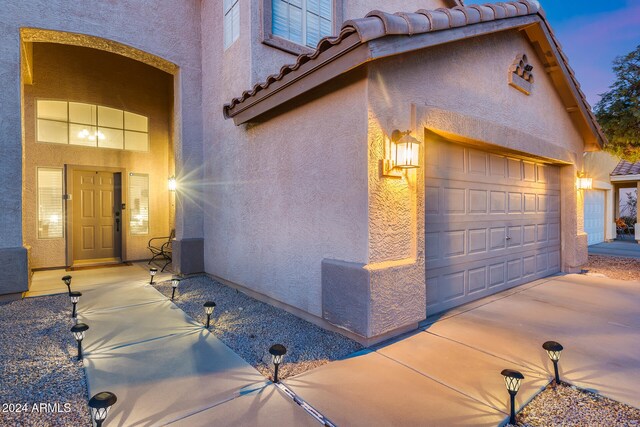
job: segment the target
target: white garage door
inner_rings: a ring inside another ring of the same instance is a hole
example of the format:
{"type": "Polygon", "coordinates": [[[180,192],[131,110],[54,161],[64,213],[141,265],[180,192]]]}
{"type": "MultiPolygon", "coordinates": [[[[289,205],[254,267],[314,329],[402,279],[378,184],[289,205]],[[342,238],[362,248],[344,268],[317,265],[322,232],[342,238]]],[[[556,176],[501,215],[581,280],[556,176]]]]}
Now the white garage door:
{"type": "Polygon", "coordinates": [[[556,273],[560,270],[560,200],[559,167],[490,153],[446,142],[429,142],[426,149],[425,185],[427,314],[431,315],[505,289],[556,273]]]}
{"type": "Polygon", "coordinates": [[[605,230],[604,212],[605,206],[605,191],[599,190],[586,190],[584,193],[584,229],[588,236],[588,245],[591,245],[604,242],[605,238],[604,234],[605,230]]]}

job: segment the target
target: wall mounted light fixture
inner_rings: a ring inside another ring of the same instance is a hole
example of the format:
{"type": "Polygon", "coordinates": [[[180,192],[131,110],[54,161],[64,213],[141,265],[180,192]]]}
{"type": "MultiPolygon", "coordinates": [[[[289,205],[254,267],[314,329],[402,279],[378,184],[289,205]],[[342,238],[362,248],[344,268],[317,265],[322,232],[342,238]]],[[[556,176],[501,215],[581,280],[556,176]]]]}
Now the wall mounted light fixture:
{"type": "Polygon", "coordinates": [[[579,190],[591,190],[593,187],[593,180],[591,177],[587,177],[585,173],[586,172],[578,172],[578,176],[576,182],[576,188],[579,190]]]}
{"type": "Polygon", "coordinates": [[[177,182],[175,176],[171,176],[168,180],[168,187],[169,191],[176,191],[177,187],[177,182]]]}
{"type": "Polygon", "coordinates": [[[401,170],[419,168],[420,150],[421,142],[410,135],[411,131],[400,131],[396,129],[392,133],[388,141],[385,141],[385,159],[383,160],[382,175],[389,177],[402,177],[401,170]]]}

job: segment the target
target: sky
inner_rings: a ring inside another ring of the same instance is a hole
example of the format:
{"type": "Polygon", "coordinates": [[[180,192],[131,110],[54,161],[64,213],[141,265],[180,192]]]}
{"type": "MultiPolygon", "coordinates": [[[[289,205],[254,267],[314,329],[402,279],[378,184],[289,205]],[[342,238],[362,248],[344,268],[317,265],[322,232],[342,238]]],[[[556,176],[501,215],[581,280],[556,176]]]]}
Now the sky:
{"type": "MultiPolygon", "coordinates": [[[[640,45],[640,0],[539,0],[554,31],[585,94],[592,107],[597,103],[602,93],[606,92],[615,79],[612,69],[612,63],[615,57],[627,54],[640,45]]],[[[466,5],[496,2],[491,0],[464,0],[466,5]]]]}

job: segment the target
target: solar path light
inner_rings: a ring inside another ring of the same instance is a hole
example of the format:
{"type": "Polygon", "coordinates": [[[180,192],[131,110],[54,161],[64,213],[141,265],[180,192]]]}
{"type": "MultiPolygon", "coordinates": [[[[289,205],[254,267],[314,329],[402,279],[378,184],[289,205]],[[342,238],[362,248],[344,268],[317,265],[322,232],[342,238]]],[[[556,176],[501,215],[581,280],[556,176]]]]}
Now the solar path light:
{"type": "Polygon", "coordinates": [[[76,320],[77,316],[76,306],[82,294],[81,292],[75,292],[75,291],[69,293],[71,301],[73,307],[72,312],[72,318],[76,320]]]}
{"type": "Polygon", "coordinates": [[[71,332],[72,332],[77,342],[78,346],[78,361],[83,359],[82,351],[82,347],[81,343],[84,338],[85,333],[89,328],[89,326],[83,323],[77,323],[71,328],[71,332]]]}
{"type": "Polygon", "coordinates": [[[174,300],[175,292],[178,287],[180,283],[181,279],[177,277],[173,277],[172,280],[172,293],[171,298],[172,302],[174,300]]]}
{"type": "Polygon", "coordinates": [[[207,316],[206,324],[206,328],[209,329],[210,325],[210,319],[212,314],[213,314],[216,304],[216,303],[212,301],[208,301],[204,303],[204,306],[205,312],[207,316]]]}
{"type": "Polygon", "coordinates": [[[89,406],[91,409],[92,416],[95,422],[97,427],[101,427],[108,414],[110,408],[116,403],[117,399],[116,395],[108,391],[104,391],[96,394],[89,400],[89,406]]]}
{"type": "Polygon", "coordinates": [[[549,357],[553,363],[554,367],[555,377],[555,381],[558,385],[560,382],[558,367],[558,362],[560,358],[561,353],[563,349],[563,346],[557,342],[553,341],[546,341],[542,346],[544,350],[546,350],[549,357]]]}
{"type": "Polygon", "coordinates": [[[153,267],[149,269],[150,279],[150,283],[148,284],[153,284],[154,282],[154,277],[157,273],[157,268],[153,267]]]}
{"type": "Polygon", "coordinates": [[[523,374],[518,371],[509,369],[504,369],[501,373],[504,377],[506,386],[508,391],[510,395],[510,419],[509,424],[516,425],[515,414],[515,397],[520,387],[521,382],[524,378],[523,374]]]}
{"type": "Polygon", "coordinates": [[[71,290],[70,288],[71,284],[72,276],[68,275],[64,275],[61,280],[64,282],[68,289],[69,296],[71,294],[71,290]]]}
{"type": "Polygon", "coordinates": [[[284,345],[280,344],[276,344],[270,347],[269,352],[272,356],[272,362],[274,365],[274,377],[273,382],[278,384],[278,374],[279,366],[282,362],[283,358],[287,351],[284,345]]]}

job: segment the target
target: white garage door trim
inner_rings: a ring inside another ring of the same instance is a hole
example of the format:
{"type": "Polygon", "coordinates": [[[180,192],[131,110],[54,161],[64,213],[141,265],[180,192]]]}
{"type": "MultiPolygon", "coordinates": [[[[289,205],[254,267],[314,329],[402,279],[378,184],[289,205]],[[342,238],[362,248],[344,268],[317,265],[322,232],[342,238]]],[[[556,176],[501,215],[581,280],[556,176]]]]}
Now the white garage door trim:
{"type": "Polygon", "coordinates": [[[584,193],[584,230],[588,236],[588,245],[600,243],[605,241],[605,191],[595,189],[593,190],[586,190],[584,193]]]}
{"type": "Polygon", "coordinates": [[[425,192],[425,222],[427,302],[427,315],[432,315],[486,296],[560,271],[560,195],[559,168],[555,166],[491,153],[448,142],[432,141],[426,146],[425,192]]]}

